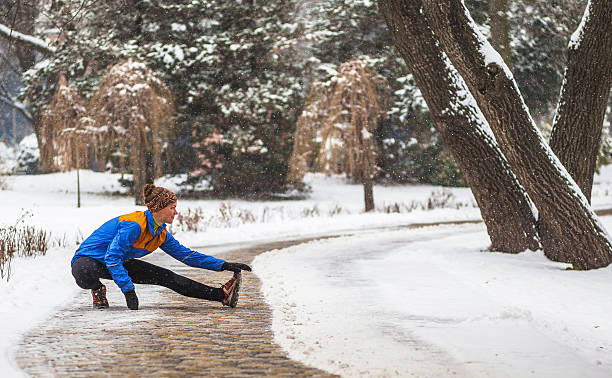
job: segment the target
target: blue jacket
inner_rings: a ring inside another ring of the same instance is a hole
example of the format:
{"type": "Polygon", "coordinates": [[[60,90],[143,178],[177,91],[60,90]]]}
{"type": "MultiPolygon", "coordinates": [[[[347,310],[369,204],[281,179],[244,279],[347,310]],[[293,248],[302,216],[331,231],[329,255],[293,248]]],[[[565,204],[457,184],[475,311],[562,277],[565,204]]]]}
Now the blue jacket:
{"type": "Polygon", "coordinates": [[[139,211],[113,218],[105,223],[91,234],[80,246],[72,259],[71,264],[80,256],[88,256],[105,263],[113,279],[124,293],[134,289],[134,285],[123,265],[128,260],[145,256],[159,248],[174,258],[190,266],[212,270],[219,271],[225,261],[214,257],[199,253],[181,245],[171,234],[167,232],[165,224],[161,225],[154,234],[154,220],[149,210],[143,212],[139,211]]]}

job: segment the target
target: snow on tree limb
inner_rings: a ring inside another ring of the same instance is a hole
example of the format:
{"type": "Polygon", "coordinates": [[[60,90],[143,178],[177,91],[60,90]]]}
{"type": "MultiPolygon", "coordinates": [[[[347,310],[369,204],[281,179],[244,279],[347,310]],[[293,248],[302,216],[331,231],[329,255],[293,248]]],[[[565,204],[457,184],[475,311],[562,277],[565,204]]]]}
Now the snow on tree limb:
{"type": "Polygon", "coordinates": [[[575,31],[572,35],[570,39],[569,46],[570,49],[577,49],[581,43],[583,39],[585,29],[585,25],[589,22],[590,18],[590,11],[592,4],[590,0],[589,0],[586,6],[583,16],[579,25],[575,31]]]}
{"type": "Polygon", "coordinates": [[[56,52],[56,48],[48,45],[48,43],[41,39],[30,35],[23,34],[12,29],[3,24],[0,23],[0,34],[6,38],[28,46],[39,52],[40,52],[46,55],[50,55],[56,52]]]}
{"type": "Polygon", "coordinates": [[[32,121],[32,116],[28,110],[27,109],[27,105],[21,102],[14,98],[9,98],[0,95],[0,102],[3,102],[14,108],[20,112],[21,112],[24,117],[30,121],[32,121]]]}

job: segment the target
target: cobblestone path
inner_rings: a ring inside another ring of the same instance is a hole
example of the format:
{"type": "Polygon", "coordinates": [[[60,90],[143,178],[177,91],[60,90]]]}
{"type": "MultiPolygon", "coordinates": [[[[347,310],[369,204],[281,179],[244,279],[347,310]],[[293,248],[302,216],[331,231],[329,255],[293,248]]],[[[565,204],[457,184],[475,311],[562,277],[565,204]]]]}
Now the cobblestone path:
{"type": "MultiPolygon", "coordinates": [[[[123,296],[113,282],[106,281],[111,309],[93,310],[89,292],[83,290],[71,304],[61,309],[43,324],[26,335],[19,346],[16,358],[21,368],[31,376],[69,377],[74,376],[162,376],[166,377],[185,376],[330,376],[326,372],[305,366],[287,358],[284,352],[274,343],[271,329],[271,313],[263,298],[257,276],[245,271],[238,308],[225,307],[218,303],[183,297],[167,289],[141,285],[136,288],[141,304],[140,311],[127,310],[123,296]]],[[[212,286],[224,282],[232,276],[230,272],[219,273],[188,267],[156,251],[150,261],[212,286]]],[[[269,250],[287,247],[307,240],[263,244],[231,251],[218,256],[227,260],[249,263],[257,254],[269,250]]],[[[204,249],[205,253],[215,254],[204,249]]]]}

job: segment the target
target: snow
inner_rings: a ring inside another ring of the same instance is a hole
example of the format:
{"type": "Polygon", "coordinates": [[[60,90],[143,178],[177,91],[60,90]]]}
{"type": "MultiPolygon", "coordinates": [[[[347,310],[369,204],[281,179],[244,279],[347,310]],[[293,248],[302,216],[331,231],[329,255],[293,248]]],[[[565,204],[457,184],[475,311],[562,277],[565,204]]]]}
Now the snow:
{"type": "Polygon", "coordinates": [[[513,75],[511,71],[504,61],[502,57],[488,41],[481,31],[477,23],[474,21],[465,4],[462,0],[462,4],[469,26],[473,31],[475,37],[478,42],[480,54],[483,56],[485,67],[492,63],[502,68],[508,79],[514,81],[513,75]]]}
{"type": "Polygon", "coordinates": [[[525,252],[517,256],[485,251],[489,242],[483,225],[430,227],[411,231],[379,231],[317,242],[259,255],[254,262],[254,270],[263,280],[266,299],[273,309],[273,328],[275,339],[292,358],[343,376],[385,376],[390,375],[491,377],[495,376],[522,377],[530,375],[541,377],[607,377],[612,373],[612,321],[608,315],[612,305],[608,294],[612,287],[612,267],[591,272],[565,271],[566,264],[549,262],[541,252],[525,252]]]}
{"type": "MultiPolygon", "coordinates": [[[[262,254],[254,262],[254,273],[262,279],[264,296],[272,308],[275,339],[295,360],[344,376],[376,376],[397,375],[478,377],[483,376],[609,376],[612,372],[612,320],[609,316],[612,306],[607,294],[612,290],[612,268],[583,272],[564,270],[565,265],[548,261],[540,252],[527,252],[517,255],[484,252],[489,241],[483,224],[401,229],[401,225],[452,220],[476,220],[481,218],[468,188],[451,188],[452,200],[447,207],[430,210],[418,208],[397,213],[384,213],[384,206],[424,203],[443,188],[424,185],[398,186],[375,186],[374,191],[378,212],[363,214],[363,186],[348,184],[343,178],[311,174],[305,177],[314,190],[307,200],[264,202],[201,200],[178,200],[181,214],[198,209],[213,220],[205,225],[205,232],[185,232],[174,222],[177,240],[206,253],[207,247],[319,235],[344,235],[262,254]],[[218,222],[214,216],[222,206],[253,213],[258,222],[218,222]]],[[[82,208],[76,208],[76,172],[6,177],[8,189],[0,192],[2,203],[0,226],[12,225],[22,216],[25,224],[50,230],[53,247],[44,256],[12,259],[10,280],[0,279],[0,358],[0,369],[5,377],[24,375],[14,363],[14,353],[23,334],[84,293],[73,281],[69,263],[77,243],[106,220],[131,211],[145,209],[134,205],[131,197],[107,195],[125,190],[118,184],[119,175],[81,170],[82,208]]],[[[593,197],[595,208],[612,208],[612,165],[596,176],[593,197]]],[[[121,302],[119,288],[108,282],[109,297],[115,302],[121,302]]],[[[157,181],[173,188],[171,179],[157,181]]],[[[126,312],[125,316],[138,317],[140,312],[126,312]]],[[[612,220],[603,217],[603,223],[610,228],[612,220]]],[[[218,246],[214,254],[223,258],[218,246]]]]}

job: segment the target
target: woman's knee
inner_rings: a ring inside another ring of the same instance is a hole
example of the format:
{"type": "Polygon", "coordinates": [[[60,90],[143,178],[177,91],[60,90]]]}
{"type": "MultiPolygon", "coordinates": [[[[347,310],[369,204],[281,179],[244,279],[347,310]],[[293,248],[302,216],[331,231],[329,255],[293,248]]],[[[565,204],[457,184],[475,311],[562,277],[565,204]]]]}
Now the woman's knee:
{"type": "Polygon", "coordinates": [[[100,276],[97,272],[99,269],[96,259],[84,256],[76,259],[73,263],[71,268],[72,274],[78,286],[84,289],[97,289],[101,284],[99,280],[100,276]]]}

